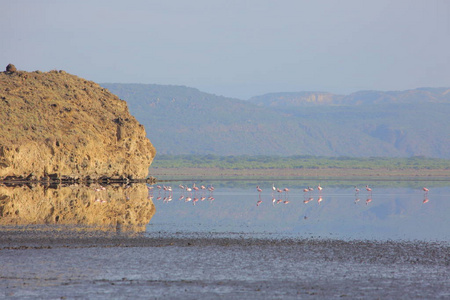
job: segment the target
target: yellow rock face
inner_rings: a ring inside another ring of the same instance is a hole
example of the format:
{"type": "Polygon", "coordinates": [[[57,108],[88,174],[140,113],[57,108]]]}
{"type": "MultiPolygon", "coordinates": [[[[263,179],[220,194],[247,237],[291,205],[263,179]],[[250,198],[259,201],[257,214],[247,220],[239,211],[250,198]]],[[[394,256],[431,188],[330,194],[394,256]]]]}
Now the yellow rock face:
{"type": "Polygon", "coordinates": [[[0,186],[0,226],[37,225],[72,225],[76,228],[81,229],[114,231],[118,230],[138,232],[145,231],[145,227],[150,221],[155,212],[155,207],[151,198],[149,198],[146,185],[141,184],[126,188],[115,186],[109,186],[105,189],[100,189],[100,186],[94,187],[79,186],[61,187],[54,189],[47,189],[42,186],[37,186],[32,189],[26,186],[8,187],[0,186]]]}
{"type": "Polygon", "coordinates": [[[115,178],[146,178],[148,169],[156,153],[155,149],[146,136],[145,128],[129,113],[127,103],[95,83],[61,71],[52,71],[44,73],[39,71],[31,72],[0,72],[0,156],[0,179],[10,176],[26,177],[31,174],[38,179],[46,176],[97,179],[102,177],[115,178]]]}

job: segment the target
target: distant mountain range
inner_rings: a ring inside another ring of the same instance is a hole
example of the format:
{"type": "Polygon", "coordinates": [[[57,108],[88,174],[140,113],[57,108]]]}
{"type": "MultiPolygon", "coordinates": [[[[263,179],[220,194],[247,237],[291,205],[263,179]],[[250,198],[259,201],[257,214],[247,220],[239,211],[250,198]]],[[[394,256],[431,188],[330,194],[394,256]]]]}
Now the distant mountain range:
{"type": "Polygon", "coordinates": [[[444,158],[450,158],[450,88],[424,88],[402,91],[362,91],[346,95],[338,95],[322,92],[274,93],[254,97],[246,101],[219,96],[202,92],[194,88],[166,85],[105,83],[101,85],[128,102],[130,111],[145,127],[149,138],[160,154],[273,155],[302,155],[368,157],[401,157],[420,156],[444,158]]]}
{"type": "Polygon", "coordinates": [[[283,93],[272,93],[254,97],[248,100],[251,102],[261,106],[278,107],[304,106],[309,105],[360,105],[383,104],[402,104],[425,103],[450,103],[450,88],[419,88],[419,89],[400,91],[360,91],[347,95],[338,95],[330,93],[318,92],[305,92],[283,93]]]}

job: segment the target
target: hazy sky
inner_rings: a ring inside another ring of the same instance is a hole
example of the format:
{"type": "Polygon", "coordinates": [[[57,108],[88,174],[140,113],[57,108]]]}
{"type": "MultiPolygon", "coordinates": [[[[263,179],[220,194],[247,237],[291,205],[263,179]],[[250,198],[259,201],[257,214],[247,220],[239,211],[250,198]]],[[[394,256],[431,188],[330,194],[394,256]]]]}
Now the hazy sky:
{"type": "Polygon", "coordinates": [[[73,1],[67,0],[0,0],[0,67],[13,63],[19,70],[34,71],[62,70],[96,82],[147,83],[185,85],[216,94],[244,99],[269,92],[326,91],[337,93],[348,93],[363,89],[400,90],[426,86],[433,87],[450,87],[450,1],[446,0],[309,0],[237,0],[142,1],[104,0],[73,1]]]}

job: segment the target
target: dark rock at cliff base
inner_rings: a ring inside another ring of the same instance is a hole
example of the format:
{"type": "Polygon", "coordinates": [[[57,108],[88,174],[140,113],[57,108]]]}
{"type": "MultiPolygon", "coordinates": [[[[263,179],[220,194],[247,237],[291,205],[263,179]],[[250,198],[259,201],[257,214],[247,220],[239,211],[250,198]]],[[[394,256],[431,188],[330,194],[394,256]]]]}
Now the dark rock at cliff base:
{"type": "Polygon", "coordinates": [[[44,179],[70,178],[95,180],[101,178],[146,178],[149,167],[156,153],[155,149],[146,136],[145,128],[129,113],[126,102],[95,83],[62,71],[36,72],[14,71],[16,72],[0,72],[0,145],[0,179],[11,178],[26,179],[31,173],[33,178],[44,179]]]}

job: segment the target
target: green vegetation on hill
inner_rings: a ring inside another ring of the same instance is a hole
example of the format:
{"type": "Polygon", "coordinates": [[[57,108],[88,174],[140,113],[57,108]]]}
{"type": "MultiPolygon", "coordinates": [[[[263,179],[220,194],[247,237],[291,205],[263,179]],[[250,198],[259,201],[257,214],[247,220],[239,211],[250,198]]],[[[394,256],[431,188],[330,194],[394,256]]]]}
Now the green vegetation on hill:
{"type": "Polygon", "coordinates": [[[277,156],[250,156],[246,155],[238,156],[195,155],[194,155],[157,155],[152,165],[152,168],[211,168],[234,169],[238,170],[245,169],[319,169],[333,168],[354,169],[393,169],[397,170],[414,169],[421,169],[450,170],[450,160],[420,157],[402,158],[361,158],[339,157],[292,156],[285,157],[277,156]]]}

